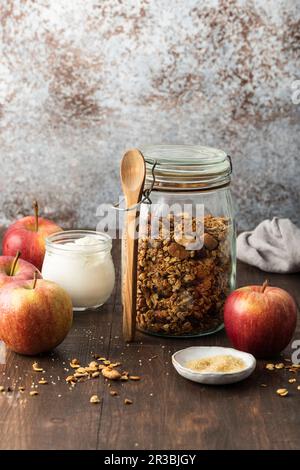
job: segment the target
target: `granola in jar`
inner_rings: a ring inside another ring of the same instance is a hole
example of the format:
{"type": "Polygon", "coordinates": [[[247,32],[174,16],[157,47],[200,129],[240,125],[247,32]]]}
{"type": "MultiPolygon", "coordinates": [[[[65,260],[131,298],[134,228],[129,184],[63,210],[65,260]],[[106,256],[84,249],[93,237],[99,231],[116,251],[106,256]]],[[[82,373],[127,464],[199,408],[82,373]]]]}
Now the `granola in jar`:
{"type": "MultiPolygon", "coordinates": [[[[140,331],[162,336],[191,337],[214,333],[223,327],[223,308],[227,295],[235,288],[236,256],[235,209],[230,187],[232,171],[232,161],[230,156],[221,149],[199,145],[143,145],[138,150],[144,158],[146,173],[141,201],[132,209],[138,209],[134,230],[134,254],[137,258],[134,268],[127,274],[126,243],[126,237],[123,238],[122,253],[122,281],[126,273],[131,279],[135,298],[126,309],[124,288],[122,291],[123,305],[123,316],[126,322],[136,312],[136,325],[140,331]]],[[[128,212],[125,217],[125,227],[128,220],[128,212]]]]}
{"type": "Polygon", "coordinates": [[[229,218],[205,215],[201,222],[192,217],[187,221],[183,213],[181,217],[185,224],[190,225],[191,233],[195,233],[196,226],[199,222],[202,227],[201,235],[202,239],[201,246],[191,249],[194,235],[178,230],[178,216],[171,215],[165,220],[161,217],[158,222],[159,228],[157,236],[153,237],[151,230],[152,221],[150,214],[146,223],[141,228],[138,244],[137,289],[137,325],[140,329],[150,333],[173,336],[198,335],[215,331],[223,325],[223,306],[231,287],[231,280],[232,265],[230,241],[230,233],[231,227],[229,218]]]}

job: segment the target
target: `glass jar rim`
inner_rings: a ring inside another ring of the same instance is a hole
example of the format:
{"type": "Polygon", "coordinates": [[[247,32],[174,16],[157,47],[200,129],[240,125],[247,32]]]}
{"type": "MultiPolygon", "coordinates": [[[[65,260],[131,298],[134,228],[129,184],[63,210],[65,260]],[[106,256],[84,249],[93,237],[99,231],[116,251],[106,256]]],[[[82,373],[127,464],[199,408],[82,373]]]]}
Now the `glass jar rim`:
{"type": "Polygon", "coordinates": [[[47,249],[53,249],[63,253],[71,253],[76,251],[78,254],[78,244],[76,249],[73,250],[64,246],[67,242],[73,242],[85,236],[92,236],[98,239],[94,243],[80,246],[85,247],[88,249],[84,254],[90,254],[102,252],[107,252],[111,250],[112,246],[112,238],[106,233],[97,231],[89,230],[79,229],[77,230],[63,230],[52,234],[47,237],[45,241],[47,249]]]}
{"type": "Polygon", "coordinates": [[[202,190],[221,187],[229,184],[231,179],[232,166],[230,157],[227,153],[220,149],[198,145],[144,145],[139,148],[144,157],[146,162],[146,185],[151,186],[155,189],[159,190],[166,189],[178,190],[198,189],[202,190]],[[152,170],[155,163],[154,175],[155,179],[153,186],[153,175],[152,170]]]}

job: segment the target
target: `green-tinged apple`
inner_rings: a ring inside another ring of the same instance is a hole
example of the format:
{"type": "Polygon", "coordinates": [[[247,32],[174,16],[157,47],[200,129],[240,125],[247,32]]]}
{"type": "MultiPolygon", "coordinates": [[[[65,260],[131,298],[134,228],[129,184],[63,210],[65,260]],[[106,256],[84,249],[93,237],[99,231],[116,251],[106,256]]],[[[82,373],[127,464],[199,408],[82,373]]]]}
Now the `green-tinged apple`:
{"type": "Polygon", "coordinates": [[[17,280],[27,280],[34,279],[35,271],[38,278],[42,278],[41,273],[30,263],[20,258],[21,253],[18,251],[15,257],[7,256],[0,256],[0,288],[7,283],[13,282],[17,280]]]}
{"type": "Polygon", "coordinates": [[[34,280],[26,281],[17,281],[4,285],[0,290],[0,338],[5,343],[8,348],[17,353],[28,355],[34,355],[52,350],[62,342],[71,328],[73,317],[72,301],[68,293],[56,283],[36,278],[34,280]]]}
{"type": "Polygon", "coordinates": [[[51,221],[38,216],[38,205],[35,200],[34,205],[35,216],[27,216],[10,225],[6,231],[3,238],[2,247],[3,255],[8,256],[15,256],[19,250],[22,254],[22,258],[31,263],[37,268],[41,270],[45,253],[45,240],[49,235],[62,230],[58,225],[51,221]]]}
{"type": "Polygon", "coordinates": [[[296,327],[297,319],[297,309],[296,304],[290,294],[281,288],[268,286],[267,280],[262,286],[248,286],[240,288],[231,293],[226,300],[224,308],[224,321],[226,332],[234,347],[242,351],[248,352],[259,358],[267,358],[279,354],[288,344],[292,338],[296,327]]]}

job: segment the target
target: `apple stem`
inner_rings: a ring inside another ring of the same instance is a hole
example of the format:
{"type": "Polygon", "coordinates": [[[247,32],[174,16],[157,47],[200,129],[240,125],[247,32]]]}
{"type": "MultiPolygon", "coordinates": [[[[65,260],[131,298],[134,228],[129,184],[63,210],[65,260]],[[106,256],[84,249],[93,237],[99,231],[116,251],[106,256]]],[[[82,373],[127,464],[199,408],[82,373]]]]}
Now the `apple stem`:
{"type": "Polygon", "coordinates": [[[12,266],[11,264],[10,274],[8,275],[13,276],[14,276],[15,271],[18,260],[19,259],[21,255],[20,251],[17,251],[17,252],[13,261],[12,266]]]}
{"type": "Polygon", "coordinates": [[[33,203],[33,207],[35,215],[35,229],[36,233],[38,231],[39,219],[39,209],[38,202],[35,200],[33,203]]]}
{"type": "Polygon", "coordinates": [[[34,272],[34,277],[32,289],[35,289],[37,281],[37,271],[34,272]]]}
{"type": "Polygon", "coordinates": [[[268,280],[265,280],[262,286],[261,292],[264,293],[265,290],[268,285],[268,280]]]}

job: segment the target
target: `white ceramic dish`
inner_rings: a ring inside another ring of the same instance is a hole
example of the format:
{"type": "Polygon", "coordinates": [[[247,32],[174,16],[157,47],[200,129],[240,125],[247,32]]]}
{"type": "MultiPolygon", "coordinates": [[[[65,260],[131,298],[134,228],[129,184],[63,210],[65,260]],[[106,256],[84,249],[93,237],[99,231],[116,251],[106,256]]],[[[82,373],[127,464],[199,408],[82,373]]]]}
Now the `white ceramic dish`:
{"type": "Polygon", "coordinates": [[[256,366],[256,361],[253,355],[232,348],[220,347],[200,347],[195,346],[180,350],[172,355],[172,361],[173,365],[179,374],[184,377],[195,382],[206,384],[219,385],[234,383],[245,379],[253,372],[256,366]],[[218,355],[230,355],[243,359],[247,367],[238,372],[231,373],[215,372],[213,373],[193,371],[184,365],[189,361],[218,355]]]}

